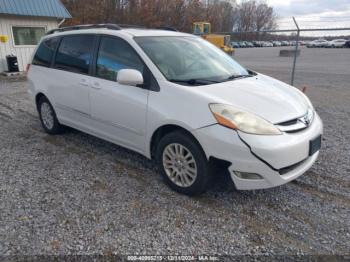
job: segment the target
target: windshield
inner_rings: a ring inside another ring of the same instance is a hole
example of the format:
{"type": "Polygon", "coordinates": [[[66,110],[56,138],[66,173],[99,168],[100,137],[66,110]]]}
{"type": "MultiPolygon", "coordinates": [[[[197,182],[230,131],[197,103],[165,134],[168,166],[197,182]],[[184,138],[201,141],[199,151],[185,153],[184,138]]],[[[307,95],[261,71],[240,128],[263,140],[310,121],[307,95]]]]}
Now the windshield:
{"type": "Polygon", "coordinates": [[[231,80],[249,75],[248,71],[241,66],[231,57],[202,38],[196,37],[164,37],[136,37],[135,40],[167,79],[174,82],[182,82],[203,84],[207,84],[231,80]]]}

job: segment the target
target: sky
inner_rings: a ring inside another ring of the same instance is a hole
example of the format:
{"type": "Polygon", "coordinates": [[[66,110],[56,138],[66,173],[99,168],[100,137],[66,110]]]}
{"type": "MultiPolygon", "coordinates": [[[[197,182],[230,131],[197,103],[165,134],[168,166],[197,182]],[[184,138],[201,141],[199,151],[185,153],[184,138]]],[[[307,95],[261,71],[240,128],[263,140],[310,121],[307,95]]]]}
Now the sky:
{"type": "MultiPolygon", "coordinates": [[[[278,23],[279,29],[286,29],[295,28],[292,19],[294,15],[301,28],[339,28],[350,27],[350,0],[264,0],[271,6],[273,6],[275,11],[278,16],[278,23]]],[[[350,35],[350,31],[329,31],[322,33],[319,32],[315,33],[302,33],[305,35],[337,35],[346,34],[350,35]]],[[[240,2],[245,0],[241,0],[240,2]]]]}
{"type": "MultiPolygon", "coordinates": [[[[279,18],[278,20],[279,28],[282,29],[293,28],[292,16],[295,16],[301,28],[339,28],[350,27],[350,0],[267,0],[269,5],[273,6],[279,18]]],[[[318,32],[304,33],[304,35],[334,35],[349,34],[349,31],[329,31],[322,33],[318,32]]]]}

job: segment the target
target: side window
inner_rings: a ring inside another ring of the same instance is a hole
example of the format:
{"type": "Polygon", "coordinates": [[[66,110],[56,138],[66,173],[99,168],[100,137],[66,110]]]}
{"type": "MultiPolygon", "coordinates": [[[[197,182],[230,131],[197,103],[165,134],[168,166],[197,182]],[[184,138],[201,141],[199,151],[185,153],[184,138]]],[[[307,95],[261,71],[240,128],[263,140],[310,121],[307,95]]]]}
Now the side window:
{"type": "Polygon", "coordinates": [[[38,48],[36,53],[32,62],[33,65],[37,65],[46,67],[50,67],[52,59],[56,49],[59,39],[57,38],[52,38],[42,42],[38,48]]]}
{"type": "Polygon", "coordinates": [[[93,35],[76,35],[72,36],[67,36],[62,39],[61,43],[56,55],[55,66],[57,68],[69,71],[85,74],[89,74],[89,68],[92,61],[94,45],[94,39],[95,39],[93,35]]]}
{"type": "Polygon", "coordinates": [[[134,69],[139,70],[142,74],[144,70],[144,64],[138,56],[135,50],[125,41],[121,39],[109,37],[102,37],[98,53],[96,67],[96,75],[99,77],[107,80],[116,81],[117,74],[119,70],[124,69],[134,69]]]}

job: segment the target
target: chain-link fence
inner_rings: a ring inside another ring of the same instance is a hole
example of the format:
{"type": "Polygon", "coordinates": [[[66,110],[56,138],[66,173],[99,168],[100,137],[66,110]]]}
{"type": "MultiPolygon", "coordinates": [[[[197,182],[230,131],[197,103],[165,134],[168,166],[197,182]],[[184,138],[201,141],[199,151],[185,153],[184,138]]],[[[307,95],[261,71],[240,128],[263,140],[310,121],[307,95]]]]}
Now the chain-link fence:
{"type": "MultiPolygon", "coordinates": [[[[231,36],[231,44],[236,50],[235,55],[237,60],[252,69],[258,70],[274,76],[293,85],[310,85],[319,84],[318,80],[326,76],[325,82],[331,81],[326,77],[327,73],[332,73],[342,75],[342,71],[346,74],[350,73],[349,69],[350,53],[350,26],[344,26],[344,23],[328,23],[328,26],[318,27],[312,23],[304,20],[301,26],[295,17],[287,24],[289,24],[288,28],[283,28],[274,30],[246,31],[241,31],[221,33],[231,36]]],[[[316,25],[320,26],[320,22],[316,25]]]]}

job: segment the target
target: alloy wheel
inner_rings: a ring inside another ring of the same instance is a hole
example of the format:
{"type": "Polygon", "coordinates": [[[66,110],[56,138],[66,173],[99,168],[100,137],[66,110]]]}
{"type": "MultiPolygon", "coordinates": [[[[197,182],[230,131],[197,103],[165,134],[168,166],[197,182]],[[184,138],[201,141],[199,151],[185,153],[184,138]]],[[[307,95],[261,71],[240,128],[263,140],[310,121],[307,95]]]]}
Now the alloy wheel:
{"type": "Polygon", "coordinates": [[[173,143],[166,146],[163,152],[162,160],[164,169],[166,174],[173,183],[180,187],[189,187],[193,185],[196,180],[197,176],[197,167],[195,159],[191,152],[184,146],[177,143],[173,143]]]}
{"type": "Polygon", "coordinates": [[[47,129],[51,130],[54,126],[54,115],[52,110],[50,106],[47,102],[45,102],[41,104],[41,106],[40,111],[43,123],[47,129]]]}

